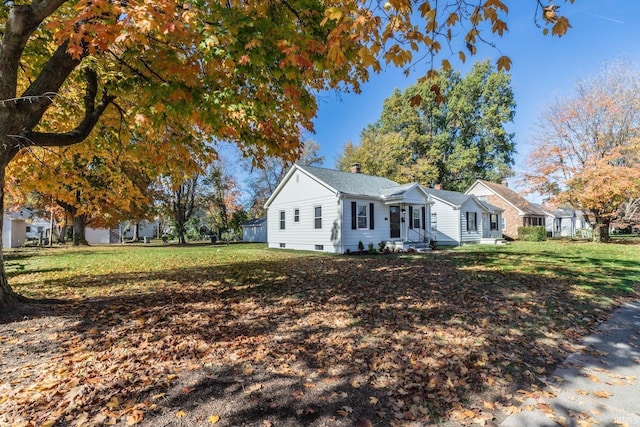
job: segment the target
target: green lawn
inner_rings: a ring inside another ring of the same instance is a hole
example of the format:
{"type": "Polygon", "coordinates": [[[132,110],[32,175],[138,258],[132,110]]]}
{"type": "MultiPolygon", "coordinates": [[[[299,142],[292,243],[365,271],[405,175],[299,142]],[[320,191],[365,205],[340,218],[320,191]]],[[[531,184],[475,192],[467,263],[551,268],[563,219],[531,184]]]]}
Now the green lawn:
{"type": "Polygon", "coordinates": [[[361,417],[378,425],[404,425],[409,422],[487,422],[498,412],[514,412],[519,389],[535,387],[617,304],[635,296],[632,289],[640,283],[640,245],[543,242],[492,246],[477,245],[424,254],[341,256],[266,249],[264,245],[127,246],[23,251],[7,255],[7,271],[15,291],[30,298],[58,298],[42,325],[5,326],[0,333],[0,359],[26,365],[0,375],[0,380],[15,398],[0,400],[0,422],[67,420],[79,417],[107,422],[152,424],[182,404],[181,424],[198,425],[214,409],[220,425],[263,425],[264,421],[287,425],[318,425],[330,421],[336,425],[351,425],[361,417]],[[61,392],[78,386],[78,378],[83,380],[83,395],[61,392]],[[183,395],[183,390],[206,390],[196,400],[183,395]],[[36,359],[15,349],[39,348],[36,359]],[[211,381],[212,371],[216,378],[231,378],[228,383],[211,381]],[[42,399],[43,391],[58,390],[48,399],[42,399]],[[19,328],[25,335],[10,335],[19,328]]]}

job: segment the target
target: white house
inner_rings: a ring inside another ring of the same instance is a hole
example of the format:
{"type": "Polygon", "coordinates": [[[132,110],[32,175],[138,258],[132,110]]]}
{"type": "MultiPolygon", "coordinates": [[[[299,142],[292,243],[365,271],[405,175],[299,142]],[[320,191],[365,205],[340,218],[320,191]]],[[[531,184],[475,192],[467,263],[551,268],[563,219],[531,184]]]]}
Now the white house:
{"type": "Polygon", "coordinates": [[[17,213],[6,213],[3,215],[2,238],[2,244],[3,248],[15,248],[24,246],[26,238],[26,222],[25,218],[21,216],[19,212],[17,213]]]}
{"type": "Polygon", "coordinates": [[[401,185],[389,179],[360,173],[359,166],[354,165],[351,172],[345,172],[296,164],[290,170],[265,204],[267,211],[267,234],[269,247],[342,253],[350,251],[357,251],[360,243],[367,249],[372,245],[379,250],[381,242],[392,250],[400,249],[405,250],[427,248],[432,237],[430,229],[431,201],[425,189],[417,183],[401,185]]]}
{"type": "Polygon", "coordinates": [[[556,238],[562,237],[579,238],[591,238],[591,226],[588,221],[586,215],[581,211],[566,207],[561,207],[554,210],[545,210],[547,216],[546,225],[548,236],[556,238]]]}
{"type": "Polygon", "coordinates": [[[243,234],[242,240],[245,242],[267,242],[267,218],[256,218],[248,221],[242,224],[243,234]]]}
{"type": "Polygon", "coordinates": [[[438,245],[454,245],[458,246],[467,243],[481,243],[494,244],[503,242],[500,228],[502,209],[481,201],[475,196],[453,191],[437,189],[426,189],[434,203],[431,209],[431,232],[438,245]]]}
{"type": "Polygon", "coordinates": [[[525,226],[545,226],[546,212],[539,206],[530,202],[520,195],[508,187],[506,183],[500,184],[483,180],[476,180],[472,186],[464,193],[475,195],[481,202],[486,202],[503,210],[502,214],[501,231],[504,238],[511,239],[518,239],[518,228],[525,226]]]}

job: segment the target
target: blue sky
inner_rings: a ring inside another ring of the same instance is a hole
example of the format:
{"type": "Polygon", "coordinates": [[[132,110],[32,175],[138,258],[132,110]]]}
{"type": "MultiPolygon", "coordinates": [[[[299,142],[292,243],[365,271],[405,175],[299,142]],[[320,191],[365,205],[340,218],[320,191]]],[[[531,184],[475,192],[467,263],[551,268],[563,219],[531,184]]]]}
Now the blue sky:
{"type": "MultiPolygon", "coordinates": [[[[479,47],[478,54],[463,64],[450,59],[453,66],[463,74],[467,72],[474,62],[489,59],[494,61],[503,54],[512,58],[511,77],[517,106],[515,121],[507,126],[508,131],[514,132],[517,152],[514,170],[519,174],[525,166],[526,157],[532,148],[529,139],[540,111],[558,96],[570,95],[577,80],[593,76],[606,64],[623,58],[636,64],[640,63],[640,0],[576,0],[572,6],[559,0],[561,14],[568,17],[572,26],[567,35],[560,38],[542,35],[542,30],[534,24],[535,0],[514,0],[508,3],[510,10],[507,18],[509,32],[494,40],[499,51],[488,46],[479,47]]],[[[363,86],[361,94],[345,94],[325,93],[319,97],[319,109],[315,123],[315,133],[306,136],[319,142],[321,155],[325,156],[324,166],[332,169],[347,140],[358,144],[361,130],[379,118],[383,102],[395,88],[403,89],[412,84],[427,71],[427,63],[418,65],[407,78],[401,70],[390,67],[379,75],[372,75],[370,81],[363,86]]]]}

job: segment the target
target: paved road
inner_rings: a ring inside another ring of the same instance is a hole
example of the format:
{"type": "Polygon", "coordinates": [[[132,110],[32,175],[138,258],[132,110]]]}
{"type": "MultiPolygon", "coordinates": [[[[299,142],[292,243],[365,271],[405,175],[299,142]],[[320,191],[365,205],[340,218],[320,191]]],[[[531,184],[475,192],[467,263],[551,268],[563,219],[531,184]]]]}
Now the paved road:
{"type": "Polygon", "coordinates": [[[529,398],[522,405],[522,411],[507,418],[501,423],[501,427],[616,426],[640,427],[640,301],[626,304],[615,311],[610,318],[592,335],[584,340],[585,349],[569,356],[551,377],[552,384],[544,392],[529,398]]]}

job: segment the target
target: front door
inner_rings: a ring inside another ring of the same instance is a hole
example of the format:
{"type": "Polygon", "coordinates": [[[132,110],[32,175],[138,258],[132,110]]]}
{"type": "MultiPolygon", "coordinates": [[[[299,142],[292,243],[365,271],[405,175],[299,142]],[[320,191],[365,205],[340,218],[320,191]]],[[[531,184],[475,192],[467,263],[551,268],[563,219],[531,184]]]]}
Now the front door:
{"type": "Polygon", "coordinates": [[[400,238],[400,206],[390,206],[390,222],[389,220],[390,226],[390,238],[400,238]]]}

